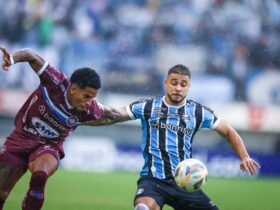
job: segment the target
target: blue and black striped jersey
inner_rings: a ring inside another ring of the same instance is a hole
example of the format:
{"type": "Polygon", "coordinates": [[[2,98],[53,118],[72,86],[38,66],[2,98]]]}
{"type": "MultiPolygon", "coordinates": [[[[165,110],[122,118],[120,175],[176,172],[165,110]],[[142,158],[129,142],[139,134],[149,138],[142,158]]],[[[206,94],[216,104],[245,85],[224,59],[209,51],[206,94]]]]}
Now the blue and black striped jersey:
{"type": "Polygon", "coordinates": [[[132,119],[141,119],[142,127],[142,138],[141,147],[144,159],[144,165],[141,172],[141,176],[146,176],[146,175],[162,179],[168,178],[173,176],[176,167],[179,162],[185,159],[192,157],[192,143],[195,133],[202,128],[213,128],[217,125],[219,120],[215,115],[212,110],[192,100],[186,100],[184,105],[178,107],[169,105],[165,101],[165,96],[157,97],[147,100],[140,100],[131,104],[127,108],[132,119]]]}

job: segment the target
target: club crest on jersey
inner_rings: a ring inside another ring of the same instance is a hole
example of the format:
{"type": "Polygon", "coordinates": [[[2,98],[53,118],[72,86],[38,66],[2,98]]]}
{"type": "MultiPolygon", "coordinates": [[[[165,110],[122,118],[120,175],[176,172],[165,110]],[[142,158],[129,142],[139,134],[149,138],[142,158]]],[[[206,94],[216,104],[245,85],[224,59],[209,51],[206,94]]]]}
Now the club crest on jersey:
{"type": "Polygon", "coordinates": [[[76,126],[78,122],[78,120],[76,116],[70,116],[67,120],[67,124],[70,126],[76,126]]]}

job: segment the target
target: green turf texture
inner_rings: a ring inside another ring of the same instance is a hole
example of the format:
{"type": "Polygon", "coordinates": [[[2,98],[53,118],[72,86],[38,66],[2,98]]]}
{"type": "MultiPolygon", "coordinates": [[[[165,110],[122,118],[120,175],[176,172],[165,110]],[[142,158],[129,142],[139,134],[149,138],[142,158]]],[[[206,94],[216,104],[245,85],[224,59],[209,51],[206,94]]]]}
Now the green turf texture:
{"type": "MultiPolygon", "coordinates": [[[[138,174],[121,172],[107,173],[72,172],[59,169],[53,176],[49,178],[46,189],[45,202],[42,210],[129,210],[133,210],[133,199],[136,189],[136,182],[138,178],[138,174]]],[[[240,179],[234,178],[219,178],[209,177],[208,181],[203,190],[211,197],[221,210],[280,210],[280,179],[256,178],[252,179],[244,178],[240,179]]],[[[21,209],[21,203],[29,184],[30,173],[27,173],[16,185],[5,204],[4,210],[17,210],[21,209]]],[[[165,206],[163,210],[171,210],[172,208],[165,206]]]]}

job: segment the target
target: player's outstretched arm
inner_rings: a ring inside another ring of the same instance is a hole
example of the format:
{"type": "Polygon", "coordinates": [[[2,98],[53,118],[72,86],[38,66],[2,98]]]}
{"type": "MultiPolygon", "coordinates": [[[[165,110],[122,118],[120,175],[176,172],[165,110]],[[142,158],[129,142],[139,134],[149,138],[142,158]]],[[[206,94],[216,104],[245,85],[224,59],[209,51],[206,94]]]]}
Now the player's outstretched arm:
{"type": "Polygon", "coordinates": [[[231,127],[228,123],[222,120],[219,124],[215,129],[218,133],[226,139],[230,144],[239,157],[241,162],[240,165],[240,169],[243,171],[250,172],[251,176],[256,174],[256,168],[260,168],[260,166],[255,160],[251,159],[247,151],[243,141],[242,139],[235,129],[231,127]]]}
{"type": "Polygon", "coordinates": [[[38,72],[45,63],[45,60],[32,50],[27,48],[28,49],[24,49],[18,50],[11,54],[12,53],[9,53],[7,49],[3,47],[0,47],[1,52],[2,50],[3,56],[3,61],[2,66],[3,70],[4,70],[8,71],[10,66],[18,62],[28,62],[32,68],[35,72],[38,72]]]}
{"type": "Polygon", "coordinates": [[[128,112],[127,111],[126,107],[123,107],[118,109],[106,106],[104,106],[104,111],[102,116],[100,119],[83,123],[83,125],[98,126],[106,125],[110,125],[115,123],[120,122],[131,120],[131,118],[128,112]]]}

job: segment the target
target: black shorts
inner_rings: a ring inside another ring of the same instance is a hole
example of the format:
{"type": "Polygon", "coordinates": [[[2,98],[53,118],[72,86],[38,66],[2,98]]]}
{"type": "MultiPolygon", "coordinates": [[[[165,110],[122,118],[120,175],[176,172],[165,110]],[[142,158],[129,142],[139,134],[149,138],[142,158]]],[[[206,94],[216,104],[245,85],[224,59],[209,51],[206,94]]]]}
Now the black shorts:
{"type": "Polygon", "coordinates": [[[146,176],[139,178],[138,183],[138,188],[135,196],[135,200],[141,197],[150,197],[154,199],[161,208],[166,204],[172,207],[176,210],[218,210],[218,208],[205,193],[201,190],[194,192],[188,192],[181,188],[177,186],[173,178],[166,179],[162,180],[146,176]]]}

